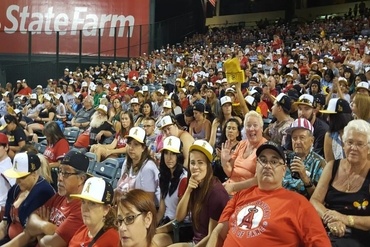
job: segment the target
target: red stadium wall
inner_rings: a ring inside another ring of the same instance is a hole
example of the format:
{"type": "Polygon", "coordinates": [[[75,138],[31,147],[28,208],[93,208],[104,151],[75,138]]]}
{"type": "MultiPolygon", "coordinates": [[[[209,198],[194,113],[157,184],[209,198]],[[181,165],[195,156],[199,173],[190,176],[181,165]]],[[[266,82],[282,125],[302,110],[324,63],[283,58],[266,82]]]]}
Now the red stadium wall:
{"type": "Polygon", "coordinates": [[[147,52],[149,39],[149,30],[150,0],[91,0],[87,1],[75,0],[0,0],[0,53],[27,54],[31,43],[31,54],[55,54],[57,50],[57,32],[59,32],[59,53],[65,55],[74,55],[79,54],[80,30],[82,30],[82,55],[93,56],[98,55],[99,32],[100,28],[100,56],[114,56],[114,43],[116,39],[116,56],[125,57],[128,53],[128,48],[131,56],[140,56],[139,52],[147,52]],[[30,43],[28,31],[32,33],[30,43]]]}

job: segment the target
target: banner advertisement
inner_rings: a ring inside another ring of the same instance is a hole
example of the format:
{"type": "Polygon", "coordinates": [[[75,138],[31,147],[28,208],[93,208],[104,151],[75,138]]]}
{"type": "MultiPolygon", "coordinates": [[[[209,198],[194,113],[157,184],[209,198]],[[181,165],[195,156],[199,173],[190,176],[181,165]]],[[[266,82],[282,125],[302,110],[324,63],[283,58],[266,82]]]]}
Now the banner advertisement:
{"type": "Polygon", "coordinates": [[[82,30],[82,55],[89,56],[97,56],[99,51],[98,47],[100,34],[100,56],[114,56],[114,43],[116,39],[116,53],[117,57],[134,56],[140,56],[139,52],[147,52],[149,40],[149,28],[150,0],[108,0],[104,1],[96,0],[83,1],[79,0],[70,0],[66,1],[60,0],[1,0],[0,5],[0,53],[6,53],[27,54],[29,50],[29,43],[31,43],[31,49],[32,54],[55,54],[57,50],[57,32],[59,32],[59,54],[64,55],[79,55],[80,30],[82,30]],[[29,40],[29,31],[31,31],[31,42],[29,40]]]}

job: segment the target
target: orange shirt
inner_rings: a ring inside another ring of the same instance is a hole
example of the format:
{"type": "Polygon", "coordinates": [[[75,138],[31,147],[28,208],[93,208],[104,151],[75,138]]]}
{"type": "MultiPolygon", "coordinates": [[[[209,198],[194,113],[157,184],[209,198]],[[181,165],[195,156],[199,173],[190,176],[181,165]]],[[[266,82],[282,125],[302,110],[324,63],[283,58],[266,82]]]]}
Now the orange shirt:
{"type": "Polygon", "coordinates": [[[243,154],[250,144],[248,140],[246,140],[240,141],[233,154],[231,159],[235,161],[234,162],[233,169],[229,178],[226,182],[227,183],[243,181],[247,179],[253,178],[255,176],[256,168],[256,148],[260,146],[262,144],[267,141],[264,137],[262,139],[255,149],[254,148],[251,154],[249,154],[247,158],[243,158],[243,154]]]}

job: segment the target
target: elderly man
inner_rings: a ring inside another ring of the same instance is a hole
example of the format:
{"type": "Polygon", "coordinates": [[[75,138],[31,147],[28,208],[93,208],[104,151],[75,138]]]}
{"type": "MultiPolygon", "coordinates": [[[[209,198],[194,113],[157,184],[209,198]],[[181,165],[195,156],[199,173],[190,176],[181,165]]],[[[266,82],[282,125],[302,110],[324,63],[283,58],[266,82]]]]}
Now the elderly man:
{"type": "Polygon", "coordinates": [[[90,143],[88,144],[93,145],[99,143],[101,144],[106,143],[110,143],[108,139],[109,138],[113,136],[114,130],[112,124],[108,122],[107,107],[108,106],[103,105],[99,105],[96,109],[96,111],[91,118],[90,129],[90,143]]]}
{"type": "Polygon", "coordinates": [[[80,109],[72,119],[71,122],[71,126],[81,128],[79,129],[84,129],[88,127],[90,124],[90,120],[95,111],[95,110],[93,107],[93,99],[92,97],[88,95],[83,100],[83,108],[80,109]]]}
{"type": "Polygon", "coordinates": [[[87,178],[86,172],[88,168],[89,162],[88,157],[83,154],[74,151],[70,151],[64,158],[59,168],[58,175],[58,194],[56,194],[51,198],[36,212],[32,214],[29,218],[24,231],[5,245],[2,246],[27,246],[33,237],[37,237],[39,239],[38,246],[42,247],[44,246],[63,247],[67,246],[70,240],[74,234],[83,224],[81,213],[81,201],[70,198],[70,194],[81,194],[84,183],[87,178]]]}
{"type": "Polygon", "coordinates": [[[208,247],[217,246],[299,246],[324,247],[330,247],[331,245],[320,218],[315,210],[308,200],[299,194],[287,190],[282,187],[282,180],[286,171],[285,156],[280,146],[272,142],[267,142],[259,147],[256,152],[258,158],[256,172],[258,186],[244,190],[236,194],[227,204],[219,220],[219,223],[212,233],[207,245],[208,247]]]}
{"type": "MultiPolygon", "coordinates": [[[[314,141],[313,148],[316,153],[324,157],[324,153],[323,148],[325,135],[329,128],[328,124],[316,116],[317,112],[315,109],[316,103],[313,96],[308,94],[304,94],[299,97],[298,101],[294,103],[298,108],[298,117],[307,119],[311,124],[315,128],[313,133],[314,137],[314,141]]],[[[287,138],[286,149],[292,151],[290,138],[287,138]]]]}
{"type": "Polygon", "coordinates": [[[287,164],[289,168],[285,174],[283,181],[283,186],[287,189],[295,191],[303,195],[309,199],[313,193],[321,175],[326,162],[324,158],[313,151],[313,147],[314,139],[313,135],[314,129],[310,122],[306,119],[302,118],[297,118],[291,125],[291,126],[287,131],[291,136],[293,151],[287,154],[287,164]]]}

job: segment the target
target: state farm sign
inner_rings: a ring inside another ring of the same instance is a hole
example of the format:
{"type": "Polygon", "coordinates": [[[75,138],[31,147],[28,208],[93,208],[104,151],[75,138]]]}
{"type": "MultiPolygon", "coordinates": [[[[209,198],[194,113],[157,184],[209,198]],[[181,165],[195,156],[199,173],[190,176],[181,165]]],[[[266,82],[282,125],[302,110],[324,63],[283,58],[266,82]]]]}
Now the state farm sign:
{"type": "Polygon", "coordinates": [[[1,0],[0,5],[0,53],[27,53],[28,49],[28,33],[31,32],[32,36],[32,54],[52,54],[56,52],[56,33],[59,32],[59,50],[61,54],[78,54],[80,33],[82,29],[82,49],[84,55],[97,55],[98,51],[98,40],[100,31],[101,43],[101,55],[105,56],[109,56],[113,55],[113,43],[116,36],[117,52],[118,56],[127,56],[128,43],[130,46],[130,56],[137,56],[141,45],[141,52],[146,52],[149,39],[149,0],[140,0],[136,1],[128,0],[112,0],[100,1],[96,0],[84,1],[77,0],[71,1],[42,0],[20,1],[1,0]]]}

